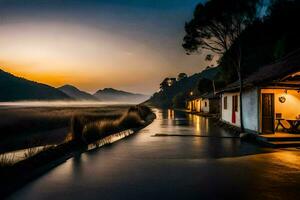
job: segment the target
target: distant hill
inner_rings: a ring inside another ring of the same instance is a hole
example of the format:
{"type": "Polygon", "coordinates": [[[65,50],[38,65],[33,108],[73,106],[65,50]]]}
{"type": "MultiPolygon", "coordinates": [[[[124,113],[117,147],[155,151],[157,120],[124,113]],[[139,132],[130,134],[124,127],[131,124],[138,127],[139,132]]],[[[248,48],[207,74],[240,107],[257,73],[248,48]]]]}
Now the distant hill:
{"type": "Polygon", "coordinates": [[[66,94],[76,100],[93,101],[97,101],[98,99],[92,95],[86,92],[82,91],[75,87],[71,85],[65,85],[63,86],[56,89],[58,89],[66,94]]]}
{"type": "Polygon", "coordinates": [[[23,78],[17,77],[11,74],[0,69],[0,101],[11,101],[34,100],[72,100],[72,98],[68,96],[68,95],[57,89],[48,85],[35,82],[28,80],[23,78]]]}
{"type": "Polygon", "coordinates": [[[97,98],[102,101],[121,102],[125,102],[140,103],[146,100],[147,100],[148,96],[147,95],[132,93],[114,89],[112,88],[106,88],[102,90],[99,90],[93,95],[97,98]]]}
{"type": "MultiPolygon", "coordinates": [[[[189,96],[192,91],[194,96],[198,95],[199,91],[199,83],[208,91],[212,91],[212,83],[211,79],[218,75],[220,71],[220,67],[215,67],[213,68],[208,68],[199,73],[194,74],[181,80],[174,82],[173,84],[162,89],[158,92],[154,93],[149,100],[147,100],[146,104],[155,106],[160,107],[170,108],[175,107],[184,107],[185,101],[189,96]]],[[[206,92],[205,90],[200,92],[206,92]]]]}

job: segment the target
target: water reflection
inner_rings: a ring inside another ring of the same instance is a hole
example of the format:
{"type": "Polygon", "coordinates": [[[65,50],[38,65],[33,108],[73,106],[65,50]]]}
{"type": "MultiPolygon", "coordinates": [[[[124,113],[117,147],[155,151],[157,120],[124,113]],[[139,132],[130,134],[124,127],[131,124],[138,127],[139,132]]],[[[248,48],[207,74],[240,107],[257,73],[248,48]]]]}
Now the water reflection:
{"type": "Polygon", "coordinates": [[[174,118],[174,110],[170,109],[168,109],[168,118],[169,120],[173,120],[174,118]]]}
{"type": "Polygon", "coordinates": [[[76,153],[73,159],[69,162],[72,162],[70,163],[71,173],[74,177],[75,180],[79,174],[80,177],[82,174],[83,168],[83,164],[86,159],[87,159],[85,154],[80,153],[76,153]],[[77,176],[74,176],[75,175],[77,176]]]}
{"type": "MultiPolygon", "coordinates": [[[[111,146],[104,147],[75,157],[41,178],[30,184],[14,195],[11,199],[51,199],[59,197],[66,199],[189,199],[243,199],[247,197],[251,199],[258,199],[259,192],[255,193],[251,191],[259,191],[269,185],[284,185],[282,192],[286,194],[285,189],[294,187],[294,191],[298,191],[296,181],[298,176],[289,176],[290,185],[284,181],[287,174],[292,168],[299,170],[300,152],[278,151],[262,148],[253,144],[242,142],[238,139],[223,138],[217,136],[233,136],[230,132],[215,125],[211,119],[185,113],[179,111],[154,109],[158,118],[150,125],[138,133],[111,146]],[[154,133],[177,134],[180,137],[153,137],[154,133]],[[179,135],[196,135],[214,136],[212,137],[182,137],[179,135]],[[236,190],[241,192],[232,192],[232,187],[236,190]],[[281,162],[280,169],[278,166],[277,162],[281,162]]],[[[273,194],[272,187],[263,193],[273,194]]],[[[277,192],[282,187],[275,187],[277,192]]]]}
{"type": "Polygon", "coordinates": [[[192,114],[188,114],[188,118],[191,125],[195,127],[195,131],[197,135],[207,135],[207,134],[209,131],[209,123],[208,118],[200,117],[202,116],[192,114]]]}
{"type": "MultiPolygon", "coordinates": [[[[189,138],[193,140],[192,144],[192,148],[199,148],[193,145],[201,145],[201,152],[207,156],[216,158],[221,157],[236,156],[249,155],[259,153],[264,153],[269,151],[269,149],[261,148],[253,144],[241,142],[239,138],[233,138],[238,136],[231,132],[230,130],[217,126],[212,118],[208,118],[193,114],[187,113],[181,111],[168,109],[169,110],[164,110],[154,109],[157,116],[157,120],[151,125],[150,131],[152,134],[173,135],[197,135],[201,137],[197,138],[189,138]]],[[[188,145],[184,143],[187,138],[177,138],[172,137],[168,138],[163,138],[161,139],[166,140],[178,141],[179,145],[188,145]]]]}
{"type": "Polygon", "coordinates": [[[54,145],[47,145],[43,146],[40,146],[32,147],[24,149],[13,151],[2,153],[0,155],[0,160],[3,161],[7,162],[7,164],[14,164],[18,162],[26,159],[33,156],[42,151],[44,151],[49,148],[56,146],[54,145]]]}

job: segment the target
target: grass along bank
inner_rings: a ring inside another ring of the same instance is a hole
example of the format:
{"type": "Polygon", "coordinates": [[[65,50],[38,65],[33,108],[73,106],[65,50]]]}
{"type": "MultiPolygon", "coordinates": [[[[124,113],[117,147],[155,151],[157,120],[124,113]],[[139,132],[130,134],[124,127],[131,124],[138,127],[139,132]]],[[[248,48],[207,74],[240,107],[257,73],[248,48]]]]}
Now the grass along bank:
{"type": "Polygon", "coordinates": [[[71,123],[72,129],[72,135],[71,140],[74,140],[84,144],[89,144],[96,141],[104,138],[114,133],[117,133],[129,129],[143,127],[149,120],[149,116],[151,117],[152,112],[150,108],[145,106],[134,106],[129,108],[127,112],[122,115],[118,117],[110,118],[104,118],[100,120],[91,121],[91,120],[81,116],[73,118],[71,123]]]}
{"type": "Polygon", "coordinates": [[[131,132],[135,132],[150,124],[154,120],[155,116],[151,109],[145,106],[133,106],[121,115],[113,116],[108,116],[98,119],[86,116],[74,116],[71,120],[71,133],[66,139],[65,143],[56,146],[50,147],[45,150],[14,164],[9,163],[10,159],[8,158],[3,158],[2,162],[7,162],[8,166],[3,163],[0,166],[0,182],[1,192],[0,196],[3,197],[8,195],[23,185],[46,172],[50,169],[56,166],[77,154],[79,154],[89,149],[88,148],[89,144],[96,144],[110,136],[127,130],[131,130],[131,132]]]}
{"type": "Polygon", "coordinates": [[[33,147],[49,145],[58,145],[64,143],[66,137],[70,131],[70,119],[74,116],[83,116],[93,121],[111,117],[116,118],[122,116],[123,113],[127,111],[130,105],[89,105],[89,107],[78,105],[77,107],[64,105],[62,106],[58,105],[54,105],[42,107],[30,107],[25,103],[21,106],[0,106],[0,114],[1,118],[0,125],[0,154],[27,149],[33,147]]]}

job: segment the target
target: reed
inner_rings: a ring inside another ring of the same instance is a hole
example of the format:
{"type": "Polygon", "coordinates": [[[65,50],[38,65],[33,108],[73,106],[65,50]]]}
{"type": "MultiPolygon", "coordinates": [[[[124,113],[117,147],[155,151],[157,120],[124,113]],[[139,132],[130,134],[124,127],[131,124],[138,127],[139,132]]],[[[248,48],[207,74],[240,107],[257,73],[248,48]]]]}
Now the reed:
{"type": "Polygon", "coordinates": [[[86,143],[86,144],[94,142],[97,140],[102,139],[110,135],[127,129],[140,127],[144,125],[147,117],[151,113],[152,113],[151,109],[145,106],[132,106],[125,112],[121,115],[115,116],[111,116],[103,117],[102,119],[94,121],[81,116],[77,116],[72,118],[71,122],[71,126],[72,138],[73,140],[86,143]]]}
{"type": "Polygon", "coordinates": [[[1,154],[0,157],[0,168],[12,166],[14,164],[15,158],[15,154],[11,154],[9,155],[5,154],[1,154]]]}

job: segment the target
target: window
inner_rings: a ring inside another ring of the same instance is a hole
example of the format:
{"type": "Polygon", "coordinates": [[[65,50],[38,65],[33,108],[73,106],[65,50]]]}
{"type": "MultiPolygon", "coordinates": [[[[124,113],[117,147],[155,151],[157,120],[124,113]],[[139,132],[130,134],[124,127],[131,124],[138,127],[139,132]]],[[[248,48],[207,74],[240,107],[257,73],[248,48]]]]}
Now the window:
{"type": "Polygon", "coordinates": [[[223,100],[224,100],[223,105],[224,103],[224,109],[227,110],[227,96],[225,96],[223,100]]]}
{"type": "Polygon", "coordinates": [[[232,99],[233,111],[238,112],[238,95],[234,95],[233,97],[232,95],[232,99]]]}
{"type": "Polygon", "coordinates": [[[205,107],[207,107],[207,102],[205,100],[205,107]]]}

